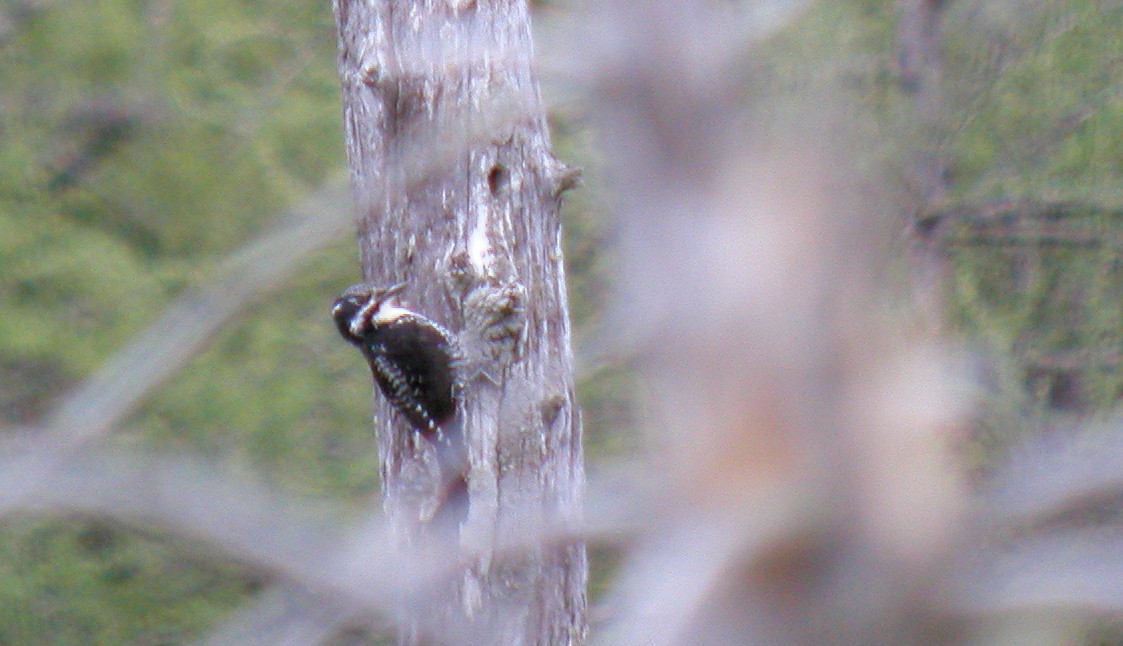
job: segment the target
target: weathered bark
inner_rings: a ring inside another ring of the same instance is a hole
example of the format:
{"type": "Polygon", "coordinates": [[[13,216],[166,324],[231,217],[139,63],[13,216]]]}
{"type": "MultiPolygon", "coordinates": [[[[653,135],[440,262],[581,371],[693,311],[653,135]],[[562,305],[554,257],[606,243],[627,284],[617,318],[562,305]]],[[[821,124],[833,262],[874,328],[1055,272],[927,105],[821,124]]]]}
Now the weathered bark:
{"type": "Polygon", "coordinates": [[[584,642],[586,559],[582,544],[498,552],[495,548],[519,539],[520,533],[576,518],[584,478],[580,418],[574,400],[570,339],[558,212],[561,192],[572,182],[572,173],[553,158],[535,78],[527,6],[523,0],[335,0],[347,145],[358,208],[359,242],[364,279],[371,284],[409,283],[402,297],[413,307],[458,333],[466,355],[460,413],[469,461],[467,516],[449,518],[436,451],[407,428],[376,396],[376,428],[379,438],[385,510],[408,548],[427,546],[429,559],[451,559],[458,549],[445,539],[428,540],[450,525],[461,550],[472,555],[435,590],[431,581],[403,596],[401,639],[406,643],[564,644],[584,642]]]}

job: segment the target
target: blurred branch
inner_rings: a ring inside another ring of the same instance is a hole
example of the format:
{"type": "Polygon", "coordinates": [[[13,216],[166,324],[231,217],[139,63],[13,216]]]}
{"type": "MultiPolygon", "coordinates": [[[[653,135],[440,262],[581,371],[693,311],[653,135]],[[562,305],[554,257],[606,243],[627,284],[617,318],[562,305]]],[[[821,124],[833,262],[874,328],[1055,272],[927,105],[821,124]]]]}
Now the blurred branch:
{"type": "Polygon", "coordinates": [[[1041,371],[1050,371],[1057,372],[1074,371],[1088,368],[1107,369],[1118,369],[1123,362],[1123,352],[1117,349],[1100,349],[1083,348],[1072,350],[1061,349],[1040,351],[1029,351],[1025,353],[1024,357],[1020,357],[1030,369],[1041,371]]]}
{"type": "Polygon", "coordinates": [[[621,609],[604,642],[615,644],[823,643],[842,644],[911,643],[910,599],[931,582],[930,565],[959,515],[959,481],[944,462],[944,441],[965,408],[948,385],[955,379],[944,352],[919,352],[887,332],[868,306],[876,298],[870,270],[883,252],[872,209],[847,187],[860,184],[836,149],[853,150],[831,105],[802,105],[773,138],[745,125],[747,99],[728,63],[745,50],[744,42],[731,45],[728,4],[647,0],[637,3],[600,2],[585,20],[600,36],[585,51],[601,65],[593,68],[601,132],[617,183],[620,295],[614,302],[613,341],[643,350],[637,365],[648,393],[650,442],[658,485],[655,514],[629,551],[611,601],[621,609]]]}
{"type": "Polygon", "coordinates": [[[1109,530],[1061,532],[1027,539],[1007,549],[983,552],[987,558],[971,561],[971,568],[959,572],[957,578],[951,580],[953,593],[946,605],[947,609],[973,617],[994,616],[1027,611],[1078,611],[1092,617],[1118,617],[1123,615],[1123,532],[1115,528],[1109,530]]]}
{"type": "Polygon", "coordinates": [[[8,454],[0,456],[0,492],[5,510],[57,514],[103,515],[142,526],[155,526],[178,535],[198,539],[247,564],[284,577],[309,590],[328,595],[352,609],[387,611],[395,592],[406,588],[395,559],[389,552],[389,532],[378,520],[352,526],[342,513],[329,511],[322,501],[314,502],[276,494],[267,487],[182,455],[164,456],[89,450],[78,459],[67,460],[47,478],[32,482],[20,481],[29,461],[36,465],[36,454],[8,454]],[[18,500],[10,492],[20,492],[18,500]]]}
{"type": "Polygon", "coordinates": [[[141,400],[182,367],[212,339],[215,333],[264,294],[280,286],[302,259],[339,237],[351,219],[345,183],[339,182],[323,190],[298,207],[274,230],[236,252],[220,266],[207,285],[183,294],[144,333],[113,357],[104,368],[63,400],[47,417],[45,425],[50,438],[59,447],[75,448],[102,436],[115,425],[141,400]]]}
{"type": "Polygon", "coordinates": [[[13,478],[0,494],[0,516],[19,503],[23,494],[39,487],[68,457],[96,442],[122,421],[135,406],[201,351],[213,338],[215,333],[269,290],[277,288],[303,258],[337,238],[350,220],[345,185],[341,182],[322,191],[292,211],[291,216],[275,230],[240,249],[218,269],[208,285],[183,294],[148,330],[115,355],[100,371],[67,396],[46,416],[43,434],[30,458],[11,466],[20,470],[5,474],[13,478]]]}
{"type": "Polygon", "coordinates": [[[969,231],[950,234],[943,237],[942,243],[949,246],[1004,247],[1046,246],[1059,247],[1095,248],[1118,246],[1123,242],[1123,236],[1106,237],[1099,229],[1086,228],[1082,230],[1054,225],[1049,225],[1036,227],[1020,225],[983,225],[971,227],[969,231]]]}
{"type": "Polygon", "coordinates": [[[911,178],[924,206],[946,201],[948,189],[946,176],[948,159],[939,149],[937,136],[946,117],[943,84],[944,76],[940,24],[942,13],[948,4],[947,0],[899,0],[898,38],[898,59],[901,89],[913,96],[916,121],[924,137],[914,151],[913,174],[911,178]]]}
{"type": "Polygon", "coordinates": [[[1123,245],[1123,239],[1107,230],[1101,224],[1103,220],[1123,218],[1123,211],[1115,207],[1094,202],[1025,200],[1003,200],[988,203],[947,206],[938,205],[923,216],[938,232],[937,240],[941,245],[1004,246],[1041,245],[1095,248],[1123,245]],[[1097,222],[1080,221],[1076,219],[1096,215],[1097,222]]]}
{"type": "Polygon", "coordinates": [[[943,204],[948,198],[949,187],[947,175],[949,160],[944,148],[946,126],[944,76],[940,23],[943,11],[948,3],[944,0],[898,0],[897,46],[900,89],[913,99],[911,123],[918,137],[905,144],[909,157],[909,168],[905,180],[909,187],[912,204],[902,206],[903,228],[908,234],[908,258],[913,294],[913,304],[936,330],[943,324],[946,306],[946,290],[950,282],[948,261],[933,243],[941,221],[925,217],[934,206],[943,204]]]}
{"type": "MultiPolygon", "coordinates": [[[[36,456],[25,449],[0,453],[0,503],[6,510],[60,515],[73,514],[102,516],[199,540],[231,557],[290,582],[271,589],[251,609],[224,623],[211,637],[209,643],[231,643],[227,637],[252,634],[264,640],[266,635],[328,635],[346,625],[369,625],[374,617],[395,615],[399,604],[425,598],[434,584],[456,574],[480,553],[448,551],[439,545],[417,545],[403,552],[383,518],[354,522],[345,513],[322,502],[278,494],[261,483],[236,476],[212,464],[181,455],[155,455],[93,450],[59,464],[50,478],[28,483],[19,480],[36,456]]],[[[554,519],[552,524],[529,526],[517,536],[509,536],[491,551],[494,557],[517,556],[544,545],[563,545],[587,539],[615,541],[648,527],[652,497],[645,491],[635,467],[617,467],[592,478],[584,524],[554,519]]]]}
{"type": "Polygon", "coordinates": [[[1114,428],[1096,433],[1084,433],[1075,437],[1045,438],[1020,448],[1010,458],[1007,464],[992,477],[984,498],[986,505],[984,515],[994,525],[1020,527],[1044,524],[1059,518],[1070,517],[1097,507],[1123,502],[1123,435],[1117,422],[1114,428]]]}
{"type": "Polygon", "coordinates": [[[293,585],[279,584],[271,587],[259,596],[250,607],[239,612],[202,640],[196,646],[228,646],[235,644],[242,646],[311,646],[327,642],[343,628],[356,619],[333,599],[311,594],[293,585]]]}

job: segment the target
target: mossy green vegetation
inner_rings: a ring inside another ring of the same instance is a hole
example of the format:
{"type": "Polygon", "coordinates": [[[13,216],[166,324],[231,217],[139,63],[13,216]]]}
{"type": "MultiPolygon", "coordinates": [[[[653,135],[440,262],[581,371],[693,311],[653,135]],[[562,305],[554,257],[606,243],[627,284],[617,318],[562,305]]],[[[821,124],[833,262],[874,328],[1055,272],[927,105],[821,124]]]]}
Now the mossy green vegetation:
{"type": "Polygon", "coordinates": [[[200,632],[227,613],[261,585],[261,581],[244,569],[173,537],[148,535],[95,520],[77,521],[19,519],[3,522],[0,560],[0,644],[89,644],[94,645],[183,643],[185,635],[200,632]]]}
{"type": "MultiPolygon", "coordinates": [[[[203,283],[225,255],[267,230],[280,212],[315,190],[344,165],[331,4],[296,1],[151,3],[113,0],[0,8],[13,22],[0,45],[0,319],[0,417],[7,426],[34,425],[61,395],[87,377],[159,315],[178,293],[203,283]]],[[[354,243],[346,239],[306,261],[300,274],[229,327],[120,428],[111,441],[153,450],[186,451],[256,475],[284,491],[337,498],[358,508],[370,504],[377,491],[376,448],[370,431],[371,385],[359,358],[336,339],[326,309],[332,296],[358,276],[354,243]]],[[[0,643],[165,644],[188,642],[240,605],[261,585],[261,575],[229,562],[210,548],[151,531],[95,520],[19,517],[0,522],[0,643]]]]}
{"type": "Polygon", "coordinates": [[[1005,398],[1024,396],[1030,402],[1018,424],[990,434],[1005,437],[998,445],[1033,434],[1037,428],[1079,417],[1112,414],[1123,391],[1120,262],[1123,197],[1123,102],[1120,98],[1123,8],[1103,2],[1040,3],[1016,16],[998,9],[1015,3],[994,3],[998,8],[966,7],[949,15],[949,80],[955,111],[949,113],[948,146],[954,154],[950,168],[954,203],[983,211],[1001,202],[1023,205],[985,223],[992,234],[978,237],[977,223],[955,225],[949,255],[953,268],[952,315],[967,337],[994,361],[1005,365],[1005,398]]]}

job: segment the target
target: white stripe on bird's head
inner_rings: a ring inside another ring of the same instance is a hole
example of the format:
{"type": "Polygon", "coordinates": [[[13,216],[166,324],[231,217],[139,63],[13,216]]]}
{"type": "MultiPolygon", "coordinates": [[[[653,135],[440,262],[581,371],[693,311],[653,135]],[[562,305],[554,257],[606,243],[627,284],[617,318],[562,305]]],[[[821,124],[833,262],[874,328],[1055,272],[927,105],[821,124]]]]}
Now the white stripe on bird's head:
{"type": "Polygon", "coordinates": [[[412,312],[399,306],[392,300],[388,300],[380,303],[371,320],[373,325],[383,325],[391,323],[404,316],[411,314],[412,312]]]}

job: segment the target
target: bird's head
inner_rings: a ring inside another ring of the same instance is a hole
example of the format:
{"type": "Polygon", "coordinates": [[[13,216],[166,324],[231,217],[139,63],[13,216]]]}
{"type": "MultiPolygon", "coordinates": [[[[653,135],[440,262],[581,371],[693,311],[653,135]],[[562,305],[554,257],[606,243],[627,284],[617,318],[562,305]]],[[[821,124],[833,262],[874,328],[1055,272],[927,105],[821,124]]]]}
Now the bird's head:
{"type": "Polygon", "coordinates": [[[395,297],[405,288],[405,282],[383,289],[374,288],[365,284],[358,284],[348,288],[332,303],[332,316],[341,335],[350,342],[357,344],[376,327],[391,322],[408,311],[397,305],[395,297]]]}

